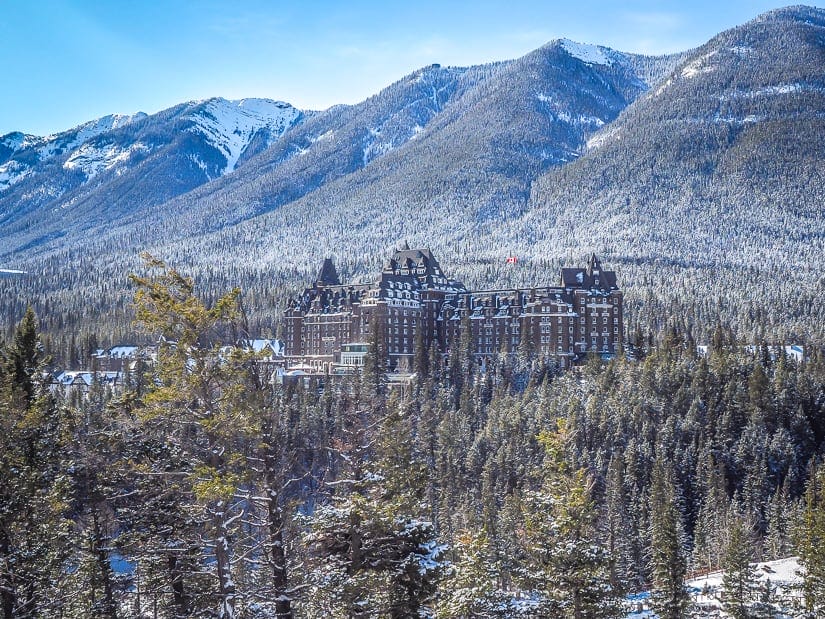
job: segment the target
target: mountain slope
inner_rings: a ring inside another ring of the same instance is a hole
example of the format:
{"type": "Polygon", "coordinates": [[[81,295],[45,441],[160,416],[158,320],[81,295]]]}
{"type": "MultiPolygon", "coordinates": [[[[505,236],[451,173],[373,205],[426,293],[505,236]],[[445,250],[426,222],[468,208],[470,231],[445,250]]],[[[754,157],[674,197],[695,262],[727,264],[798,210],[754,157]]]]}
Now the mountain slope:
{"type": "Polygon", "coordinates": [[[123,217],[161,204],[167,200],[233,170],[241,160],[263,150],[289,128],[304,119],[304,113],[285,103],[258,99],[235,101],[211,99],[206,101],[183,104],[154,115],[108,116],[56,135],[40,138],[17,133],[0,138],[0,221],[5,231],[5,251],[25,251],[53,238],[63,237],[68,244],[92,225],[111,225],[123,217]]]}
{"type": "MultiPolygon", "coordinates": [[[[209,217],[192,217],[190,234],[197,235],[218,227],[215,243],[243,245],[248,258],[256,256],[262,265],[274,259],[273,248],[290,248],[290,261],[314,263],[317,255],[344,244],[343,237],[358,230],[358,250],[383,255],[387,246],[404,236],[446,240],[444,228],[453,228],[451,217],[479,226],[518,215],[525,208],[532,180],[549,167],[561,165],[578,157],[588,137],[648,88],[635,71],[633,58],[604,48],[605,62],[593,63],[570,54],[565,47],[571,42],[557,41],[517,61],[463,71],[451,98],[435,110],[427,126],[416,125],[406,141],[383,150],[381,158],[369,159],[376,142],[364,142],[384,134],[385,130],[361,119],[343,140],[330,138],[330,146],[314,144],[310,147],[350,163],[335,168],[345,173],[318,175],[318,157],[307,166],[303,155],[282,156],[295,146],[295,136],[306,133],[314,122],[329,130],[320,115],[288,134],[262,159],[237,174],[182,197],[166,207],[189,213],[209,213],[209,217]],[[211,216],[252,208],[254,213],[272,211],[261,218],[251,219],[234,230],[207,224],[211,216]]],[[[435,67],[413,74],[366,103],[377,103],[396,88],[416,86],[447,70],[435,67]]],[[[187,252],[192,260],[213,255],[216,246],[203,248],[199,238],[163,250],[167,253],[187,252]]]]}
{"type": "Polygon", "coordinates": [[[738,315],[743,332],[753,320],[773,324],[788,337],[823,337],[821,321],[804,322],[822,314],[817,300],[825,283],[816,269],[825,248],[823,209],[825,173],[825,10],[794,7],[768,13],[742,26],[720,34],[687,58],[659,85],[589,141],[589,152],[575,163],[544,175],[534,186],[528,213],[508,229],[497,229],[493,243],[511,243],[527,254],[580,252],[582,248],[598,251],[621,263],[627,281],[649,281],[656,293],[648,304],[650,313],[668,316],[667,304],[675,297],[695,300],[691,320],[712,324],[716,313],[722,316],[738,315]]]}
{"type": "MultiPolygon", "coordinates": [[[[91,265],[97,281],[72,282],[87,296],[101,298],[101,290],[134,268],[138,250],[148,249],[200,277],[209,291],[239,284],[250,293],[249,311],[269,326],[281,295],[311,276],[322,256],[335,255],[343,277],[367,275],[397,242],[430,246],[451,274],[474,286],[549,283],[561,262],[579,261],[592,250],[617,271],[628,292],[629,324],[657,325],[676,315],[697,327],[700,338],[719,320],[733,323],[744,337],[761,337],[763,325],[771,337],[825,341],[825,312],[818,300],[825,282],[817,269],[825,237],[821,203],[824,171],[825,11],[796,7],[766,14],[714,38],[702,47],[682,55],[653,59],[560,40],[514,61],[467,69],[428,67],[406,77],[359,105],[338,107],[306,117],[257,154],[239,155],[237,169],[151,208],[131,208],[133,197],[113,183],[107,199],[115,204],[117,217],[80,220],[55,230],[64,234],[22,251],[31,228],[23,226],[0,243],[0,259],[8,266],[44,274],[44,282],[58,280],[66,265],[91,265]],[[503,256],[518,254],[518,268],[504,266],[503,256]]],[[[162,184],[178,168],[158,169],[157,184],[162,184]]],[[[36,289],[45,297],[53,284],[43,283],[36,289]]],[[[5,142],[22,144],[29,138],[17,135],[5,142]]],[[[226,156],[217,171],[228,169],[226,156]]]]}

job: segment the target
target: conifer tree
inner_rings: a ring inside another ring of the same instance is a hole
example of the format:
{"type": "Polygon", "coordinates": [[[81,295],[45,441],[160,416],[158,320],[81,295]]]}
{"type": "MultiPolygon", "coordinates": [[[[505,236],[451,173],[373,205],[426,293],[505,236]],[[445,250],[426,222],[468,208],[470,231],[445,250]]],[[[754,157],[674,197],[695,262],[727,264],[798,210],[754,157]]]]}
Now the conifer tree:
{"type": "Polygon", "coordinates": [[[803,591],[807,618],[820,617],[825,610],[825,467],[819,466],[811,475],[805,495],[802,517],[795,534],[795,544],[803,570],[803,591]]]}
{"type": "Polygon", "coordinates": [[[44,378],[44,359],[37,329],[37,319],[29,307],[15,332],[12,344],[0,351],[0,596],[4,618],[33,617],[58,613],[65,601],[61,586],[65,576],[65,562],[69,555],[68,480],[62,469],[64,424],[44,378]]]}
{"type": "Polygon", "coordinates": [[[237,319],[239,290],[234,290],[217,299],[209,308],[194,295],[194,282],[151,256],[146,256],[147,267],[160,273],[149,277],[131,276],[138,289],[135,295],[136,318],[147,332],[164,336],[158,352],[157,378],[143,398],[140,414],[146,424],[157,427],[164,433],[166,441],[173,441],[187,463],[187,470],[171,474],[180,478],[178,491],[183,492],[190,518],[202,523],[205,548],[212,554],[215,576],[214,598],[218,601],[218,618],[231,619],[237,616],[238,594],[232,571],[233,560],[232,529],[238,526],[243,506],[239,490],[246,474],[241,455],[255,428],[256,414],[245,395],[249,382],[247,357],[239,353],[220,351],[222,339],[233,335],[232,327],[237,319]]]}
{"type": "Polygon", "coordinates": [[[722,565],[724,572],[721,591],[722,609],[733,619],[749,619],[752,615],[751,608],[756,594],[757,582],[756,572],[751,564],[753,542],[751,532],[752,528],[744,516],[734,513],[728,520],[728,539],[724,554],[722,565]]]}
{"type": "Polygon", "coordinates": [[[475,533],[467,531],[459,533],[454,551],[457,558],[450,567],[448,575],[439,589],[439,598],[436,615],[440,619],[460,619],[472,617],[499,617],[514,616],[508,604],[506,593],[499,588],[501,564],[490,547],[490,541],[486,531],[482,530],[475,533]]]}
{"type": "Polygon", "coordinates": [[[309,549],[309,561],[307,610],[312,615],[359,617],[386,616],[396,618],[419,616],[429,612],[427,604],[435,592],[444,567],[442,559],[446,549],[438,543],[433,525],[422,516],[428,507],[421,499],[423,463],[416,459],[410,448],[408,419],[404,417],[402,404],[395,399],[389,402],[387,415],[379,421],[377,433],[370,435],[369,430],[354,433],[353,438],[364,443],[376,443],[374,449],[367,450],[351,442],[347,445],[341,479],[329,482],[334,493],[327,502],[318,506],[311,517],[303,518],[308,528],[303,538],[309,549]]]}
{"type": "Polygon", "coordinates": [[[619,617],[622,613],[620,592],[611,585],[612,558],[597,539],[596,521],[597,513],[591,496],[592,484],[585,471],[571,467],[566,452],[568,438],[564,423],[560,422],[556,432],[540,434],[540,440],[545,449],[544,482],[541,490],[526,495],[525,540],[527,552],[532,564],[531,575],[546,598],[542,616],[574,619],[619,617]]]}
{"type": "Polygon", "coordinates": [[[653,582],[651,605],[661,619],[681,619],[687,616],[690,603],[690,598],[684,583],[687,566],[684,547],[684,534],[682,526],[682,518],[672,480],[662,460],[656,460],[653,471],[650,493],[651,544],[650,553],[650,566],[653,582]]]}

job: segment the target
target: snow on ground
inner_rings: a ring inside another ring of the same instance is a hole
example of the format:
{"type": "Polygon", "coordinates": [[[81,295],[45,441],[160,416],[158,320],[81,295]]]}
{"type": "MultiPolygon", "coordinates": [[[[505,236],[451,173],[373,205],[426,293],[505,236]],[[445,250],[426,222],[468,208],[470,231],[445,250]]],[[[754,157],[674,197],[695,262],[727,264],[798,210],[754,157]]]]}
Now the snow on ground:
{"type": "MultiPolygon", "coordinates": [[[[800,569],[797,556],[775,561],[754,564],[760,588],[771,587],[772,598],[783,613],[790,613],[790,608],[802,602],[799,587],[801,579],[798,573],[800,569]]],[[[692,579],[686,582],[697,608],[695,617],[722,617],[720,595],[724,572],[719,571],[692,579]]],[[[633,611],[627,615],[627,619],[653,619],[657,616],[648,608],[649,594],[645,592],[627,597],[633,611]]]]}
{"type": "Polygon", "coordinates": [[[744,90],[736,90],[728,92],[719,96],[720,102],[739,99],[754,99],[762,97],[766,97],[790,94],[805,93],[821,93],[825,92],[825,88],[815,85],[795,82],[797,83],[790,83],[773,85],[746,91],[744,90]]]}
{"type": "Polygon", "coordinates": [[[704,73],[709,73],[715,70],[715,68],[709,61],[717,52],[714,50],[696,59],[685,65],[681,72],[681,76],[684,78],[691,78],[704,73]]]}
{"type": "Polygon", "coordinates": [[[270,143],[275,140],[293,124],[301,112],[287,103],[263,99],[246,99],[231,101],[219,98],[208,101],[201,112],[194,114],[195,125],[190,131],[201,132],[209,142],[225,156],[227,164],[222,173],[225,174],[234,170],[239,158],[257,131],[265,127],[270,130],[270,143]]]}
{"type": "Polygon", "coordinates": [[[552,96],[539,91],[535,96],[539,101],[548,105],[556,119],[564,123],[571,125],[583,125],[589,128],[600,128],[606,124],[603,120],[595,116],[579,114],[572,114],[559,103],[552,96]]]}
{"type": "Polygon", "coordinates": [[[578,43],[568,39],[561,39],[561,45],[567,53],[574,57],[579,59],[588,64],[592,64],[609,65],[613,64],[613,59],[608,55],[612,50],[600,46],[578,43]]]}

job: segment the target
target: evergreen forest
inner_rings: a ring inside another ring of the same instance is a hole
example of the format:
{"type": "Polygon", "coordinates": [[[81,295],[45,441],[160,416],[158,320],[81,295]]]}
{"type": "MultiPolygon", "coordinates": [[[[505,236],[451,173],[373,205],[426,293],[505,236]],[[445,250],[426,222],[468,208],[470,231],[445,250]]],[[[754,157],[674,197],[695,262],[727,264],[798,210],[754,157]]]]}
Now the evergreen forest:
{"type": "Polygon", "coordinates": [[[648,590],[650,607],[662,618],[699,616],[684,586],[690,576],[724,568],[724,608],[731,617],[821,617],[825,606],[825,355],[815,347],[799,362],[761,345],[746,347],[728,325],[716,323],[707,352],[698,351],[690,326],[678,319],[633,335],[624,353],[609,361],[595,357],[564,373],[525,349],[480,368],[470,353],[469,339],[445,355],[418,347],[413,381],[401,388],[388,385],[381,340],[373,340],[362,374],[310,383],[277,383],[254,355],[224,347],[247,329],[240,289],[202,299],[193,280],[154,260],[144,274],[131,277],[136,325],[149,338],[161,338],[156,363],[139,364],[127,374],[122,390],[95,383],[88,392],[51,390],[48,371],[52,361],[31,308],[0,348],[0,602],[3,618],[72,617],[138,618],[481,617],[616,618],[629,615],[629,595],[648,590]],[[799,594],[790,602],[758,588],[750,563],[796,555],[805,571],[799,594]]]}

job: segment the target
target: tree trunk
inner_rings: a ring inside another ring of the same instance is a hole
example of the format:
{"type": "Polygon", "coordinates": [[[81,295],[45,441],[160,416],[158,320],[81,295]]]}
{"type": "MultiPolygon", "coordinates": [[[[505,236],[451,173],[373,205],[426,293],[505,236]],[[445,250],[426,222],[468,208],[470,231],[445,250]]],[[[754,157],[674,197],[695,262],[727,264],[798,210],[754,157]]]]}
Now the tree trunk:
{"type": "Polygon", "coordinates": [[[228,534],[226,524],[226,515],[222,504],[219,511],[215,512],[215,529],[217,534],[215,542],[215,555],[218,579],[220,604],[219,609],[219,619],[235,619],[235,585],[231,575],[231,567],[228,534]]]}
{"type": "Polygon", "coordinates": [[[185,593],[183,576],[177,558],[174,554],[169,554],[167,561],[167,566],[169,574],[176,616],[182,619],[190,616],[189,610],[185,593]]]}
{"type": "Polygon", "coordinates": [[[16,600],[9,563],[10,545],[9,539],[5,531],[0,528],[0,562],[5,563],[5,568],[0,576],[0,595],[2,599],[3,615],[4,619],[14,619],[14,612],[16,600]]]}
{"type": "MultiPolygon", "coordinates": [[[[273,575],[273,587],[276,603],[276,618],[292,619],[291,601],[287,593],[288,585],[288,577],[285,552],[283,541],[283,515],[278,494],[274,489],[274,485],[270,485],[270,493],[268,507],[269,532],[273,575]]],[[[270,484],[275,481],[270,479],[270,484]]]]}
{"type": "Polygon", "coordinates": [[[95,558],[101,574],[103,589],[103,606],[102,610],[103,616],[112,619],[117,619],[117,608],[115,603],[112,582],[112,570],[106,546],[107,538],[105,537],[101,528],[97,508],[93,506],[92,510],[93,528],[93,541],[95,558]]]}

